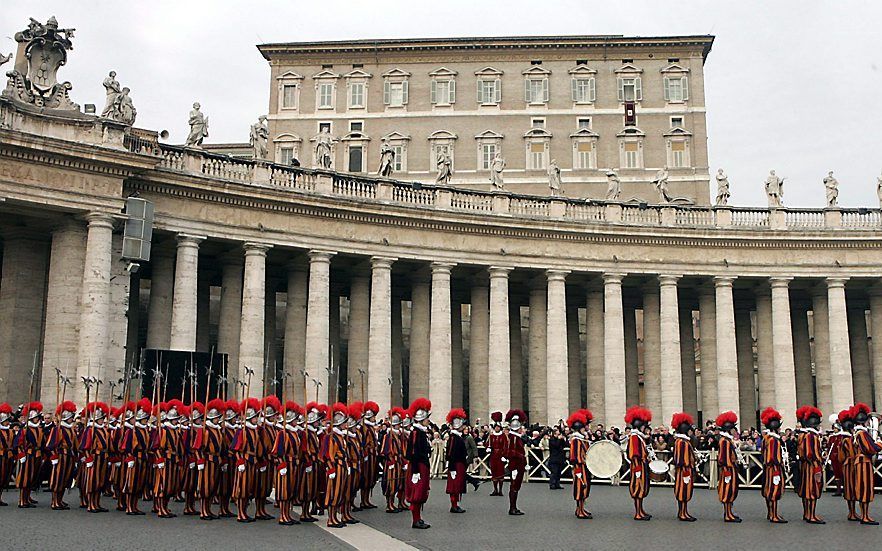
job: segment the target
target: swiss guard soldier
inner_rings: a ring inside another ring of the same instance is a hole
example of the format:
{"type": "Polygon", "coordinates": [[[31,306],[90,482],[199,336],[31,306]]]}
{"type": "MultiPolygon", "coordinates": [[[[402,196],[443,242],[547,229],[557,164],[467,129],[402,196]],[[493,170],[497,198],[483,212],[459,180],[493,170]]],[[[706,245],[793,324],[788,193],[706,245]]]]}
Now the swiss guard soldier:
{"type": "Polygon", "coordinates": [[[19,508],[30,508],[35,507],[35,503],[31,498],[31,490],[37,485],[40,472],[43,462],[45,443],[45,432],[42,423],[43,404],[35,400],[24,407],[21,414],[25,420],[14,440],[14,447],[16,451],[15,459],[18,464],[18,473],[16,479],[16,485],[20,491],[19,508]]]}
{"type": "Polygon", "coordinates": [[[173,518],[177,516],[168,509],[170,499],[176,495],[180,487],[181,435],[177,424],[184,405],[178,400],[159,403],[157,414],[158,418],[158,425],[153,438],[152,449],[154,453],[154,471],[153,490],[154,508],[160,518],[173,518]]]}
{"type": "Polygon", "coordinates": [[[408,482],[410,474],[410,462],[407,456],[412,432],[413,420],[412,416],[408,408],[404,413],[400,427],[400,448],[402,451],[400,458],[401,463],[399,467],[402,475],[402,483],[399,489],[397,509],[401,510],[409,510],[410,492],[412,487],[408,482]]]}
{"type": "Polygon", "coordinates": [[[450,513],[466,513],[465,509],[461,508],[459,504],[462,497],[466,490],[466,470],[467,452],[466,443],[461,430],[467,418],[465,411],[460,408],[453,408],[447,415],[446,420],[450,428],[447,441],[445,457],[447,465],[447,477],[446,492],[450,497],[451,506],[450,513]]]}
{"type": "Polygon", "coordinates": [[[588,410],[578,410],[570,415],[566,423],[571,429],[569,444],[570,451],[569,458],[573,474],[573,497],[576,504],[575,511],[575,516],[580,519],[590,519],[594,517],[585,507],[585,503],[589,496],[591,483],[591,475],[586,466],[586,453],[589,445],[586,435],[587,427],[593,417],[588,410]]]}
{"type": "Polygon", "coordinates": [[[384,462],[382,490],[386,499],[386,513],[397,513],[401,511],[395,504],[395,498],[399,495],[401,486],[404,484],[403,473],[401,466],[405,450],[401,449],[400,425],[404,416],[404,410],[397,406],[391,408],[387,415],[389,427],[382,436],[380,456],[384,462]]]}
{"type": "Polygon", "coordinates": [[[341,528],[346,526],[339,516],[344,499],[348,465],[346,454],[346,432],[344,428],[348,414],[347,406],[339,402],[332,405],[332,430],[323,441],[320,457],[325,466],[327,481],[325,497],[325,504],[328,516],[327,526],[331,528],[341,528]]]}
{"type": "Polygon", "coordinates": [[[259,420],[260,445],[255,490],[255,520],[270,520],[275,518],[266,511],[266,504],[272,489],[272,485],[274,474],[270,466],[270,453],[276,438],[276,429],[274,425],[277,417],[281,411],[281,404],[279,398],[274,395],[269,395],[264,398],[262,403],[263,411],[262,419],[259,420]]]}
{"type": "Polygon", "coordinates": [[[74,422],[78,407],[71,401],[63,401],[56,409],[56,422],[51,429],[47,444],[47,449],[50,454],[51,471],[49,484],[49,488],[52,493],[51,508],[55,510],[66,510],[70,508],[64,501],[64,494],[71,486],[76,467],[78,452],[79,448],[77,431],[74,422]]]}
{"type": "Polygon", "coordinates": [[[198,514],[195,505],[198,482],[197,454],[193,446],[198,434],[203,428],[203,419],[205,412],[205,405],[198,401],[194,401],[189,407],[189,427],[182,429],[182,441],[186,456],[186,462],[182,469],[182,488],[185,498],[185,506],[182,514],[189,516],[198,514]]]}
{"type": "Polygon", "coordinates": [[[733,436],[736,430],[737,416],[733,411],[727,411],[719,415],[716,420],[716,425],[721,429],[719,442],[718,459],[719,478],[718,483],[718,497],[724,508],[724,522],[741,522],[741,518],[734,514],[733,506],[738,494],[738,456],[733,436]]]}
{"type": "Polygon", "coordinates": [[[801,422],[803,427],[798,436],[798,447],[799,467],[798,480],[796,486],[798,495],[802,498],[804,511],[803,520],[812,524],[826,524],[816,513],[816,504],[823,491],[824,460],[821,441],[821,434],[819,428],[822,416],[821,411],[814,407],[806,405],[799,408],[796,413],[797,419],[801,422]]]}
{"type": "Polygon", "coordinates": [[[100,500],[103,491],[106,484],[109,470],[108,453],[110,442],[110,429],[105,425],[110,409],[104,402],[92,402],[86,406],[86,410],[88,421],[80,440],[80,449],[84,456],[85,482],[84,492],[86,497],[89,513],[96,513],[107,512],[106,508],[101,507],[100,500]]]}
{"type": "Polygon", "coordinates": [[[524,443],[524,426],[527,421],[526,413],[518,409],[510,409],[506,415],[509,432],[505,446],[505,459],[511,475],[511,482],[509,488],[509,498],[510,506],[508,515],[521,515],[525,514],[517,507],[518,494],[521,487],[527,466],[526,451],[524,443]]]}
{"type": "Polygon", "coordinates": [[[507,438],[502,429],[503,414],[499,411],[491,412],[491,432],[488,437],[487,448],[489,455],[489,465],[493,490],[489,495],[492,496],[503,496],[502,492],[505,474],[505,464],[502,459],[505,455],[506,451],[507,438]]]}
{"type": "Polygon", "coordinates": [[[787,521],[778,514],[778,504],[784,492],[785,480],[785,461],[784,454],[786,449],[779,432],[781,424],[781,414],[769,406],[761,414],[761,423],[765,428],[762,439],[763,479],[762,493],[766,501],[767,509],[767,519],[773,523],[786,523],[787,521]]]}
{"type": "Polygon", "coordinates": [[[219,479],[217,492],[219,507],[219,517],[224,518],[231,518],[236,516],[229,508],[232,497],[233,482],[236,471],[235,462],[231,448],[235,435],[239,428],[238,421],[240,413],[240,405],[238,401],[230,399],[225,402],[222,429],[223,440],[219,479]]]}
{"type": "Polygon", "coordinates": [[[843,478],[843,498],[847,502],[848,512],[847,521],[859,521],[860,519],[855,512],[857,499],[854,484],[854,475],[855,459],[856,455],[853,434],[855,424],[854,421],[854,413],[852,408],[847,408],[838,414],[838,420],[843,431],[847,436],[843,438],[839,450],[839,460],[842,466],[843,478]]]}
{"type": "Polygon", "coordinates": [[[302,467],[298,488],[298,499],[302,506],[300,518],[300,522],[316,522],[317,520],[311,512],[319,496],[319,472],[318,467],[321,442],[321,411],[320,404],[310,401],[305,408],[307,428],[301,437],[302,467]]]}
{"type": "Polygon", "coordinates": [[[301,439],[302,431],[297,425],[304,410],[293,401],[287,401],[283,409],[284,424],[282,429],[277,430],[275,443],[272,451],[277,463],[274,476],[275,497],[279,504],[280,513],[278,521],[280,525],[287,525],[301,524],[291,516],[292,504],[297,495],[297,483],[301,460],[301,439]]]}
{"type": "Polygon", "coordinates": [[[12,414],[12,407],[7,403],[0,403],[0,506],[5,506],[8,504],[2,501],[2,493],[8,486],[14,471],[14,443],[15,432],[11,424],[12,414]]]}
{"type": "Polygon", "coordinates": [[[361,466],[362,460],[361,435],[358,429],[358,423],[363,413],[363,404],[359,402],[354,402],[348,406],[347,412],[348,416],[345,441],[346,445],[347,469],[343,503],[340,510],[342,521],[347,524],[356,524],[360,522],[351,515],[356,492],[360,486],[361,466]]]}
{"type": "Polygon", "coordinates": [[[869,418],[870,409],[865,403],[857,403],[852,409],[855,424],[854,431],[854,451],[855,455],[853,475],[854,485],[854,495],[861,508],[861,524],[870,525],[878,525],[878,522],[871,518],[869,512],[870,505],[874,499],[874,480],[873,457],[882,451],[882,445],[873,439],[866,425],[869,418]]]}
{"type": "Polygon", "coordinates": [[[629,491],[635,506],[635,520],[648,521],[653,517],[643,509],[643,501],[649,492],[650,484],[648,476],[649,470],[649,451],[642,432],[643,427],[648,426],[652,418],[651,410],[637,406],[633,406],[626,411],[624,420],[631,428],[627,442],[626,452],[630,467],[629,491]]]}
{"type": "Polygon", "coordinates": [[[191,449],[196,458],[197,485],[195,495],[200,499],[200,519],[205,520],[212,520],[220,518],[212,512],[211,507],[212,502],[217,496],[221,475],[221,468],[225,461],[226,451],[224,447],[224,433],[221,420],[226,408],[223,400],[217,399],[211,399],[205,407],[205,423],[194,432],[194,440],[191,444],[191,449]]]}
{"type": "Polygon", "coordinates": [[[694,448],[688,433],[693,428],[694,420],[689,414],[683,412],[672,415],[671,426],[674,430],[674,445],[672,462],[675,468],[675,479],[674,494],[678,504],[678,520],[686,522],[693,522],[698,520],[688,512],[688,504],[693,495],[695,476],[696,461],[694,448]]]}
{"type": "Polygon", "coordinates": [[[256,484],[261,448],[260,426],[256,423],[261,410],[261,401],[255,398],[248,398],[243,402],[242,407],[244,422],[237,432],[230,450],[235,454],[235,470],[232,497],[235,501],[237,508],[237,521],[245,523],[254,522],[254,518],[248,516],[247,512],[248,504],[255,497],[256,484]]]}
{"type": "Polygon", "coordinates": [[[412,528],[419,529],[425,529],[430,527],[421,517],[422,508],[428,499],[430,487],[430,470],[429,466],[431,451],[428,434],[429,418],[431,414],[431,402],[425,398],[416,398],[409,407],[409,413],[414,422],[412,432],[408,439],[408,444],[406,450],[406,458],[408,462],[408,472],[406,476],[405,483],[409,490],[407,494],[410,502],[410,508],[412,515],[412,528]]]}
{"type": "Polygon", "coordinates": [[[149,423],[152,407],[150,399],[142,398],[136,405],[136,409],[131,426],[126,427],[120,447],[120,452],[124,455],[123,468],[122,495],[127,515],[133,516],[145,514],[139,510],[138,501],[145,491],[153,465],[149,458],[151,429],[149,423]]]}
{"type": "Polygon", "coordinates": [[[360,509],[373,509],[377,506],[371,503],[371,494],[378,479],[378,467],[379,445],[375,420],[379,412],[379,407],[377,403],[372,401],[367,401],[364,405],[363,415],[359,427],[361,438],[363,458],[360,480],[360,509]]]}

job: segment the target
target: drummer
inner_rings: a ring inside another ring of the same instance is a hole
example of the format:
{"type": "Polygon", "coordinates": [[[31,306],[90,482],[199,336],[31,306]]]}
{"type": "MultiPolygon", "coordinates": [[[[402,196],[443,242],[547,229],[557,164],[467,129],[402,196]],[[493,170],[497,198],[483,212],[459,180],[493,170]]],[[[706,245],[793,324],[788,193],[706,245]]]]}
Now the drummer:
{"type": "Polygon", "coordinates": [[[632,429],[628,437],[626,450],[627,458],[630,463],[630,475],[629,488],[630,494],[634,501],[635,511],[634,520],[648,521],[653,517],[643,509],[643,501],[648,494],[650,489],[649,474],[649,451],[644,436],[641,432],[644,427],[648,427],[652,414],[650,410],[636,406],[627,409],[624,420],[632,429]]]}
{"type": "Polygon", "coordinates": [[[591,474],[586,466],[586,453],[588,448],[587,431],[588,425],[593,418],[593,414],[588,409],[580,409],[569,416],[567,423],[572,431],[569,444],[570,452],[569,459],[573,469],[573,495],[576,503],[575,516],[580,519],[589,519],[593,518],[592,514],[585,509],[585,502],[589,496],[591,483],[591,474]]]}

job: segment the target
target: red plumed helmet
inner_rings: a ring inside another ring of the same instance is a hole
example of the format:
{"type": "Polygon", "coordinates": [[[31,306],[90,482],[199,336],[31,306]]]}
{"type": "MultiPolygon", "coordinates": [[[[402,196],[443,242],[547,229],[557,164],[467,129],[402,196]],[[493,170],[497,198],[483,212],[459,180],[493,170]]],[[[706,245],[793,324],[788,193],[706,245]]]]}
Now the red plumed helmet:
{"type": "Polygon", "coordinates": [[[851,408],[847,408],[841,411],[840,411],[837,418],[840,424],[847,420],[853,420],[854,416],[851,408]]]}
{"type": "Polygon", "coordinates": [[[172,399],[167,402],[167,407],[166,411],[173,409],[177,410],[179,414],[183,415],[184,410],[184,406],[183,402],[177,399],[172,399]]]}
{"type": "Polygon", "coordinates": [[[37,415],[43,411],[43,406],[41,402],[37,401],[33,401],[28,404],[23,408],[22,413],[26,418],[33,417],[37,415]],[[34,415],[31,415],[31,412],[34,412],[34,415]]]}
{"type": "Polygon", "coordinates": [[[353,419],[357,420],[361,418],[363,414],[364,409],[363,402],[358,401],[351,403],[348,407],[348,415],[353,419]]]}
{"type": "Polygon", "coordinates": [[[401,407],[397,406],[393,406],[389,411],[387,415],[389,419],[396,416],[400,419],[403,419],[406,414],[405,410],[401,407]]]}
{"type": "Polygon", "coordinates": [[[574,428],[576,424],[587,425],[588,421],[585,415],[582,410],[578,410],[570,415],[567,420],[567,425],[574,428]]]}
{"type": "MultiPolygon", "coordinates": [[[[57,406],[55,414],[60,416],[62,412],[76,412],[77,408],[76,404],[74,402],[66,400],[57,406]]],[[[1,410],[0,413],[4,413],[1,410]]]]}
{"type": "Polygon", "coordinates": [[[326,404],[320,403],[316,405],[316,407],[319,412],[320,416],[324,418],[327,418],[330,410],[328,405],[326,404]]]}
{"type": "Polygon", "coordinates": [[[582,409],[577,410],[585,416],[586,420],[586,424],[591,422],[594,418],[593,414],[590,410],[586,408],[582,408],[582,409]]]}
{"type": "Polygon", "coordinates": [[[308,412],[314,409],[318,411],[319,410],[318,406],[319,404],[318,403],[314,401],[309,401],[305,406],[306,411],[308,412]]]}
{"type": "Polygon", "coordinates": [[[152,406],[150,398],[142,397],[137,403],[137,409],[144,411],[148,411],[148,412],[152,410],[152,406]]]}
{"type": "Polygon", "coordinates": [[[431,409],[431,402],[429,399],[420,397],[422,398],[417,398],[409,405],[408,412],[411,417],[415,417],[417,411],[422,410],[429,412],[431,409]]]}
{"type": "Polygon", "coordinates": [[[652,413],[649,409],[638,406],[631,406],[626,412],[624,419],[625,423],[630,425],[635,420],[639,419],[645,423],[649,423],[652,418],[652,413]]]}
{"type": "Polygon", "coordinates": [[[718,427],[722,427],[726,424],[730,424],[734,425],[738,422],[737,415],[732,411],[727,411],[720,414],[716,419],[716,424],[718,427]]]}
{"type": "Polygon", "coordinates": [[[262,405],[263,409],[270,408],[275,412],[281,411],[281,403],[278,397],[274,395],[267,395],[263,400],[262,405]]]}
{"type": "Polygon", "coordinates": [[[503,415],[501,411],[495,411],[490,414],[491,420],[495,423],[501,423],[503,419],[503,415]]]}
{"type": "Polygon", "coordinates": [[[694,424],[694,420],[690,414],[683,412],[675,413],[672,417],[671,423],[671,427],[675,429],[684,423],[688,424],[690,426],[694,424]]]}
{"type": "Polygon", "coordinates": [[[190,417],[191,413],[191,407],[186,405],[181,405],[178,409],[179,414],[184,417],[190,417]]]}
{"type": "Polygon", "coordinates": [[[449,425],[453,420],[457,418],[464,420],[468,419],[466,413],[463,408],[452,408],[448,413],[446,417],[446,421],[449,425]]]}
{"type": "Polygon", "coordinates": [[[375,417],[379,412],[379,406],[376,402],[372,401],[367,401],[364,405],[365,412],[371,411],[375,417]]]}
{"type": "Polygon", "coordinates": [[[100,411],[106,416],[106,415],[110,414],[110,407],[106,403],[100,402],[92,402],[86,406],[87,413],[94,413],[100,411]]]}
{"type": "Polygon", "coordinates": [[[341,402],[337,402],[333,404],[332,409],[334,415],[339,414],[345,415],[344,416],[348,415],[348,409],[346,405],[341,402]]]}
{"type": "Polygon", "coordinates": [[[801,421],[807,421],[810,417],[815,416],[820,419],[822,417],[822,413],[818,408],[809,405],[805,405],[797,409],[796,414],[797,419],[801,421]]]}
{"type": "Polygon", "coordinates": [[[5,403],[0,403],[0,414],[4,414],[9,415],[12,413],[12,409],[10,405],[9,404],[4,402],[5,403]]]}
{"type": "Polygon", "coordinates": [[[857,402],[851,409],[852,413],[852,417],[856,417],[858,414],[862,413],[868,415],[871,411],[870,407],[866,404],[861,402],[857,402]]]}
{"type": "Polygon", "coordinates": [[[259,412],[261,408],[261,401],[256,398],[248,398],[242,401],[241,406],[241,411],[246,411],[247,409],[251,409],[255,411],[255,412],[259,412]]]}
{"type": "Polygon", "coordinates": [[[240,413],[239,401],[231,399],[225,402],[224,407],[227,411],[232,411],[236,413],[240,413]]]}
{"type": "Polygon", "coordinates": [[[300,406],[300,405],[293,401],[290,400],[286,402],[285,406],[285,410],[294,412],[297,416],[305,415],[304,408],[300,406]]]}
{"type": "Polygon", "coordinates": [[[764,426],[768,426],[771,421],[775,419],[781,420],[782,418],[781,413],[771,407],[767,407],[766,409],[762,411],[760,418],[761,422],[764,426]]]}
{"type": "Polygon", "coordinates": [[[205,411],[205,405],[201,402],[197,401],[192,403],[190,407],[191,411],[196,411],[204,415],[205,411]]]}
{"type": "Polygon", "coordinates": [[[225,402],[219,398],[215,398],[210,400],[206,406],[206,410],[216,410],[220,412],[223,412],[225,408],[225,402]]]}
{"type": "Polygon", "coordinates": [[[505,417],[506,421],[511,422],[516,416],[521,424],[526,424],[527,420],[527,415],[523,410],[517,409],[510,409],[507,413],[505,417]]]}

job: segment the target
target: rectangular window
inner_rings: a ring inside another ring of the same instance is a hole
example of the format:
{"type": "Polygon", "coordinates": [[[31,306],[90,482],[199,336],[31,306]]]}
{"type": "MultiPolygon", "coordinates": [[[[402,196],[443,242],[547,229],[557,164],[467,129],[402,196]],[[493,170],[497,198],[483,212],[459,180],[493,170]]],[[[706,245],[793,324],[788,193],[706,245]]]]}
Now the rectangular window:
{"type": "Polygon", "coordinates": [[[351,132],[362,132],[364,124],[363,121],[350,121],[349,126],[350,133],[351,132]]]}
{"type": "Polygon", "coordinates": [[[433,80],[431,83],[431,103],[437,105],[449,105],[455,103],[455,80],[433,80]]]}
{"type": "Polygon", "coordinates": [[[349,87],[349,108],[361,108],[365,107],[365,84],[361,82],[352,82],[349,87]]]}
{"type": "Polygon", "coordinates": [[[546,122],[544,118],[533,118],[531,121],[531,128],[545,129],[546,122]]]}
{"type": "Polygon", "coordinates": [[[331,123],[329,122],[319,122],[318,125],[318,129],[319,133],[326,131],[330,133],[331,131],[331,123]]]}
{"type": "Polygon", "coordinates": [[[363,150],[361,146],[350,146],[349,151],[349,159],[348,168],[350,172],[363,172],[363,150]]]}
{"type": "Polygon", "coordinates": [[[490,80],[478,80],[477,82],[478,104],[490,105],[499,103],[501,100],[501,88],[499,79],[494,79],[490,80]]]}
{"type": "Polygon", "coordinates": [[[627,102],[642,101],[642,91],[641,80],[638,76],[633,78],[618,78],[618,98],[620,102],[627,102]]]}
{"type": "Polygon", "coordinates": [[[525,82],[525,101],[528,103],[543,103],[548,101],[549,92],[548,87],[548,79],[545,78],[541,79],[527,79],[525,82]]]}
{"type": "Polygon", "coordinates": [[[408,103],[408,81],[395,82],[391,82],[387,80],[384,84],[384,103],[391,107],[402,107],[408,103]]]}
{"type": "Polygon", "coordinates": [[[396,145],[392,147],[394,153],[393,170],[396,172],[402,172],[405,170],[405,166],[404,159],[405,149],[403,145],[396,145]]]}
{"type": "Polygon", "coordinates": [[[297,107],[296,103],[297,97],[297,85],[284,85],[282,89],[282,94],[283,98],[282,103],[282,107],[292,109],[297,107]]]}
{"type": "Polygon", "coordinates": [[[318,91],[319,103],[319,108],[334,108],[333,101],[334,83],[320,83],[318,91]]]}
{"type": "Polygon", "coordinates": [[[539,143],[531,143],[529,147],[529,169],[545,169],[545,153],[546,147],[544,141],[539,143]]]}
{"type": "Polygon", "coordinates": [[[624,152],[625,168],[639,168],[639,158],[638,160],[639,147],[637,142],[626,142],[624,145],[624,152]]]}
{"type": "Polygon", "coordinates": [[[688,99],[687,82],[687,77],[678,77],[674,78],[666,77],[664,80],[664,97],[666,101],[677,103],[682,102],[688,99]]]}
{"type": "Polygon", "coordinates": [[[595,79],[593,78],[574,78],[572,81],[572,100],[577,103],[590,103],[594,102],[596,98],[595,79]]]}
{"type": "Polygon", "coordinates": [[[481,146],[482,155],[481,156],[481,168],[486,170],[490,168],[492,162],[496,154],[497,148],[496,144],[493,143],[487,144],[486,143],[481,146]]]}
{"type": "Polygon", "coordinates": [[[670,122],[671,129],[672,128],[682,128],[684,119],[680,116],[675,116],[677,117],[671,117],[670,122]]]}
{"type": "Polygon", "coordinates": [[[591,161],[592,143],[590,142],[581,141],[577,143],[577,168],[586,169],[591,168],[591,161]]]}
{"type": "Polygon", "coordinates": [[[676,168],[686,167],[686,150],[685,143],[681,141],[675,141],[671,143],[672,161],[672,166],[676,168]]]}
{"type": "Polygon", "coordinates": [[[591,119],[587,117],[583,118],[577,118],[577,130],[590,130],[591,126],[591,119]]]}
{"type": "Polygon", "coordinates": [[[281,164],[290,165],[293,158],[294,157],[293,152],[293,148],[289,147],[283,147],[279,149],[280,157],[278,161],[281,164]]]}

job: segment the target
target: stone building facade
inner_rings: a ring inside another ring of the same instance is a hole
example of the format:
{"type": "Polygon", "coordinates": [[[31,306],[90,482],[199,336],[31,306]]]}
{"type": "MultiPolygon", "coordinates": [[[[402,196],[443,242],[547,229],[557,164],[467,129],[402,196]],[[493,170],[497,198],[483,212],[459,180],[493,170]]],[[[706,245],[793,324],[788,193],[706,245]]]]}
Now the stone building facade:
{"type": "Polygon", "coordinates": [[[530,194],[548,193],[547,167],[553,159],[560,167],[568,196],[604,198],[607,169],[615,169],[622,180],[625,198],[653,202],[656,195],[649,182],[660,168],[669,166],[671,194],[708,205],[708,170],[703,67],[713,41],[711,36],[655,37],[583,36],[385,40],[268,44],[257,46],[270,64],[270,156],[282,165],[297,157],[303,166],[315,166],[314,137],[325,127],[334,138],[334,169],[356,173],[377,173],[381,143],[385,139],[395,151],[395,177],[429,183],[436,181],[438,154],[443,151],[452,158],[454,185],[475,189],[488,188],[489,163],[498,151],[506,160],[505,182],[509,190],[530,194]]]}

